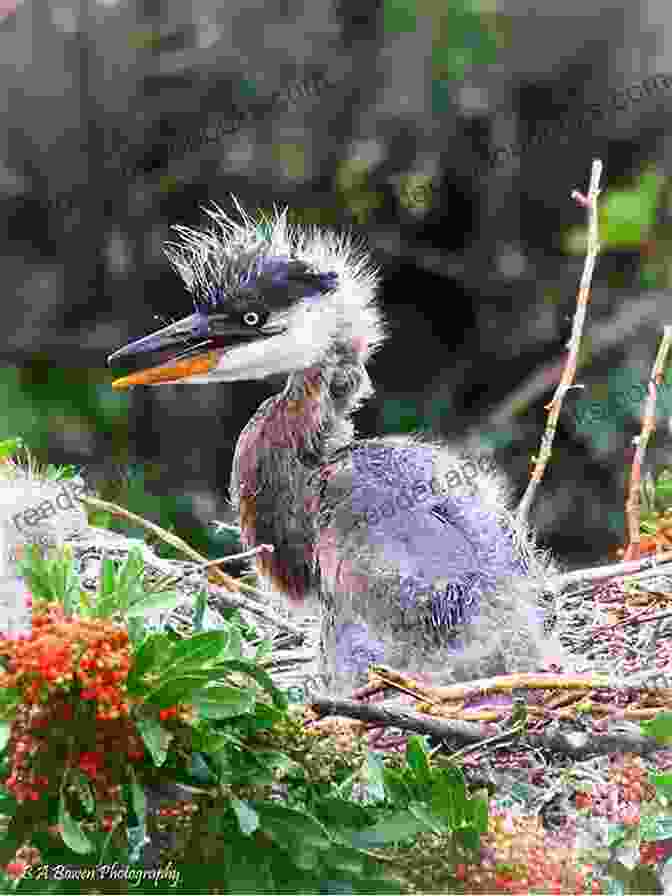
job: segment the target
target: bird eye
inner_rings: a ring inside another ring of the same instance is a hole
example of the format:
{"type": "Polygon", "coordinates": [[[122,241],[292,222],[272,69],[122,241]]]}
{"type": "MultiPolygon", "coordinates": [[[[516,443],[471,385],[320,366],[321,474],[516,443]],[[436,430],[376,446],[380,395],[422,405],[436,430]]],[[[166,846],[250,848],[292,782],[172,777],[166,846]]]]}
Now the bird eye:
{"type": "Polygon", "coordinates": [[[246,325],[251,326],[257,326],[260,321],[260,315],[256,312],[250,311],[245,313],[243,317],[243,321],[246,325]]]}

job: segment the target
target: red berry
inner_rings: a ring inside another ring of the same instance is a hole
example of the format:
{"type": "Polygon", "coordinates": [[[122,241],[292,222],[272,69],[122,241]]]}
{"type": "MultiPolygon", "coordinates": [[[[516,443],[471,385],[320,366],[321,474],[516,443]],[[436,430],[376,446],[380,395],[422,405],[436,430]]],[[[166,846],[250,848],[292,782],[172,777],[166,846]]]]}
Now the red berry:
{"type": "Polygon", "coordinates": [[[22,861],[13,861],[8,863],[5,869],[7,875],[15,879],[22,876],[27,866],[27,863],[22,861]]]}

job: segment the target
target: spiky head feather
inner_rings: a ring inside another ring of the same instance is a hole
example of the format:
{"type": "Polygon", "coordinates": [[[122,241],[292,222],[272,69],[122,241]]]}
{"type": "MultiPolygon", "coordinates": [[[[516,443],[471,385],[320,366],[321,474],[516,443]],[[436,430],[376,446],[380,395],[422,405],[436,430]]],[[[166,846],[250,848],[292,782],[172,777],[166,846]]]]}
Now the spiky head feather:
{"type": "Polygon", "coordinates": [[[297,351],[297,369],[311,356],[311,362],[326,353],[333,344],[352,343],[364,362],[385,337],[383,320],[375,298],[380,273],[364,250],[357,245],[350,234],[340,234],[314,226],[290,225],[287,219],[288,209],[275,206],[272,217],[260,212],[257,219],[250,216],[236,198],[232,198],[241,220],[236,221],[216,204],[204,209],[212,225],[202,231],[175,224],[180,242],[167,242],[164,252],[192,295],[196,311],[210,315],[227,309],[237,302],[258,298],[265,303],[276,323],[286,323],[289,333],[298,338],[301,351],[297,351]],[[304,341],[308,336],[311,340],[310,352],[304,341]]]}

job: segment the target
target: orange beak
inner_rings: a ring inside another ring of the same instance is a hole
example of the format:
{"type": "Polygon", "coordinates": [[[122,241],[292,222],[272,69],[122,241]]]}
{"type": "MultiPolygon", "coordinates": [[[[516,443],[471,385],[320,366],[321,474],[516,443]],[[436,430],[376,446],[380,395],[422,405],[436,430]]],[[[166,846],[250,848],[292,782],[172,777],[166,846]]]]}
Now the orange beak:
{"type": "Polygon", "coordinates": [[[211,351],[195,357],[167,363],[145,369],[113,381],[112,388],[117,390],[129,388],[136,385],[149,385],[175,383],[195,375],[205,375],[215,368],[221,352],[211,351]]]}

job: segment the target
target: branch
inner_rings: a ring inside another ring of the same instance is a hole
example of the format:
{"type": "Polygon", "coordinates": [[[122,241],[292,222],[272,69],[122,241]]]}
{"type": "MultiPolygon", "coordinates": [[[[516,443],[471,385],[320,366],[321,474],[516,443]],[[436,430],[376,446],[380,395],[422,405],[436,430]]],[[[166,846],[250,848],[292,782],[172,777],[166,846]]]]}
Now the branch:
{"type": "Polygon", "coordinates": [[[544,690],[589,690],[622,687],[622,682],[618,683],[604,675],[565,676],[549,673],[530,674],[526,673],[497,676],[489,679],[480,679],[457,685],[432,687],[427,689],[428,695],[440,702],[466,701],[490,693],[510,693],[517,689],[544,690]]]}
{"type": "MultiPolygon", "coordinates": [[[[336,700],[325,697],[311,699],[311,708],[321,716],[341,716],[430,735],[440,740],[453,739],[463,744],[472,744],[491,739],[491,733],[482,725],[469,722],[443,721],[419,713],[386,709],[372,704],[362,704],[347,700],[336,700]]],[[[520,742],[534,747],[565,754],[575,759],[587,758],[591,756],[627,752],[643,755],[668,748],[654,738],[632,731],[621,730],[599,734],[591,734],[584,732],[548,732],[541,735],[526,733],[520,736],[520,742]]]]}
{"type": "Polygon", "coordinates": [[[589,300],[592,277],[599,249],[597,199],[600,192],[599,185],[602,169],[602,162],[598,159],[594,159],[592,166],[589,188],[587,197],[575,189],[571,195],[575,200],[588,209],[588,239],[587,252],[577,298],[577,308],[574,317],[567,361],[560,382],[553,398],[546,408],[549,412],[538,456],[534,458],[535,466],[517,512],[518,521],[522,522],[526,520],[539,483],[543,476],[550,457],[558,420],[565,395],[573,385],[577,367],[579,348],[589,300]]]}
{"type": "Polygon", "coordinates": [[[626,576],[640,572],[651,570],[655,571],[660,567],[665,567],[672,562],[672,551],[669,551],[670,556],[658,556],[652,555],[636,560],[569,572],[552,577],[547,583],[550,591],[558,592],[569,586],[586,582],[591,582],[606,579],[626,576]]]}
{"type": "MultiPolygon", "coordinates": [[[[274,612],[267,605],[269,596],[249,585],[224,573],[215,566],[209,576],[210,580],[214,579],[230,592],[238,592],[236,596],[229,592],[221,597],[229,606],[245,609],[267,619],[274,624],[302,638],[306,635],[305,631],[274,612]],[[245,598],[239,592],[244,590],[256,596],[264,605],[245,598]]],[[[114,503],[90,496],[82,496],[80,500],[94,509],[104,511],[138,525],[185,554],[198,563],[207,566],[211,563],[179,537],[148,520],[114,503]]]]}
{"type": "Polygon", "coordinates": [[[662,383],[665,364],[672,342],[672,326],[664,326],[663,335],[651,376],[640,436],[635,438],[636,449],[632,464],[628,498],[625,509],[629,533],[629,543],[624,556],[625,561],[640,559],[640,497],[641,469],[649,439],[656,426],[655,410],[658,386],[662,383]]]}

